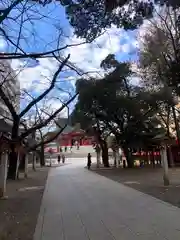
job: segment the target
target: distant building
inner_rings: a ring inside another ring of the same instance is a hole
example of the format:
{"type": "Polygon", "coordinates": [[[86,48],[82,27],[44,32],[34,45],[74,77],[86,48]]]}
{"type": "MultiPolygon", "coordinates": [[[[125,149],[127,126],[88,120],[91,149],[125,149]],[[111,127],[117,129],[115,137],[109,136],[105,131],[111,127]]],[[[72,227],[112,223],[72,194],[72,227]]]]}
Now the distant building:
{"type": "Polygon", "coordinates": [[[66,123],[67,125],[67,126],[62,133],[58,136],[57,141],[59,142],[60,146],[71,146],[77,143],[81,146],[88,145],[92,145],[93,140],[91,136],[87,136],[86,132],[80,128],[82,127],[80,125],[78,122],[76,125],[72,126],[70,120],[65,118],[61,118],[60,120],[59,118],[58,124],[63,127],[66,123]]]}
{"type": "MultiPolygon", "coordinates": [[[[15,73],[11,67],[10,62],[6,60],[0,60],[0,86],[3,90],[6,96],[10,101],[14,107],[16,112],[19,113],[20,109],[20,84],[15,73]]],[[[11,126],[12,124],[12,117],[10,112],[8,108],[0,96],[0,124],[0,132],[1,132],[8,129],[8,127],[9,124],[11,126]],[[3,121],[4,123],[4,128],[3,127],[3,121]],[[7,123],[8,125],[5,126],[7,123]]]]}
{"type": "Polygon", "coordinates": [[[62,118],[58,120],[58,124],[57,129],[56,131],[47,133],[45,137],[47,138],[45,139],[52,138],[59,130],[60,126],[63,127],[67,124],[66,128],[64,129],[62,133],[59,134],[57,138],[53,141],[49,143],[45,146],[45,152],[47,152],[51,149],[54,152],[59,152],[60,147],[69,147],[75,145],[75,143],[78,143],[79,146],[85,146],[92,145],[93,143],[93,139],[91,136],[87,136],[87,135],[84,130],[80,129],[80,125],[78,124],[74,125],[76,126],[71,126],[69,121],[65,118],[62,118]]]}

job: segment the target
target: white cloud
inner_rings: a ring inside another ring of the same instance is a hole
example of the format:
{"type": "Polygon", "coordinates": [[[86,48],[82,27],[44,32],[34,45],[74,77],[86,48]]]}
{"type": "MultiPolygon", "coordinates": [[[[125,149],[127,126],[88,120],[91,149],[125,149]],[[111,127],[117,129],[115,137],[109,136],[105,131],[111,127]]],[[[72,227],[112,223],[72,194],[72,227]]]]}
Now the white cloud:
{"type": "MultiPolygon", "coordinates": [[[[104,70],[100,69],[100,64],[103,59],[110,53],[115,54],[127,54],[137,43],[136,39],[131,39],[126,31],[113,27],[105,33],[93,42],[94,43],[80,45],[78,46],[69,48],[64,51],[64,56],[67,56],[68,52],[71,55],[70,60],[74,65],[78,67],[85,72],[98,72],[98,74],[102,74],[104,70]],[[124,39],[125,43],[121,44],[120,41],[124,39]]],[[[41,91],[45,89],[50,81],[47,79],[52,79],[52,77],[57,68],[58,64],[57,61],[51,58],[44,58],[39,60],[39,64],[35,66],[26,66],[26,63],[19,60],[12,60],[12,68],[18,72],[18,77],[22,89],[33,89],[37,91],[41,91]]],[[[81,43],[83,40],[73,36],[68,40],[67,44],[81,43]]],[[[71,82],[74,87],[75,81],[75,76],[69,76],[64,79],[71,82]]]]}
{"type": "MultiPolygon", "coordinates": [[[[136,47],[137,43],[136,39],[132,39],[126,31],[113,27],[110,29],[91,44],[85,44],[78,46],[69,48],[64,51],[63,55],[65,56],[69,53],[71,54],[70,61],[71,62],[85,72],[98,72],[102,77],[103,71],[100,67],[100,62],[109,54],[119,54],[126,55],[131,51],[132,47],[136,47]]],[[[21,88],[26,90],[39,92],[43,91],[48,86],[49,82],[52,77],[58,66],[58,63],[55,59],[49,58],[38,59],[38,64],[30,65],[20,60],[12,60],[11,64],[13,69],[18,73],[18,78],[20,82],[21,88]]],[[[66,77],[62,77],[62,80],[68,81],[75,88],[76,77],[73,73],[71,76],[70,70],[66,77]]],[[[47,103],[51,110],[56,110],[60,106],[60,102],[50,98],[47,103]]],[[[73,36],[72,38],[68,40],[67,44],[79,43],[84,41],[73,36]]],[[[59,97],[63,98],[63,93],[58,93],[54,90],[52,95],[55,94],[55,95],[59,94],[59,97]]],[[[67,110],[64,110],[61,114],[66,117],[67,114],[67,110]]]]}
{"type": "Polygon", "coordinates": [[[4,50],[6,48],[7,44],[5,40],[0,36],[0,50],[4,50]]]}
{"type": "MultiPolygon", "coordinates": [[[[27,67],[25,63],[19,60],[13,60],[11,64],[13,69],[17,72],[17,76],[20,82],[21,88],[26,90],[31,94],[31,91],[36,92],[38,95],[48,87],[50,82],[51,81],[54,74],[58,67],[58,63],[55,59],[50,58],[39,59],[39,63],[37,66],[31,67],[27,67]]],[[[68,93],[61,91],[60,91],[55,88],[55,89],[50,92],[50,93],[47,97],[47,99],[43,99],[38,105],[39,111],[44,110],[48,110],[46,111],[50,114],[54,113],[57,109],[61,107],[62,105],[61,101],[55,98],[57,97],[62,100],[69,97],[68,93]]],[[[63,117],[67,117],[67,110],[66,108],[57,116],[63,117]]],[[[26,98],[26,100],[24,103],[26,106],[28,102],[32,100],[32,99],[25,94],[26,98]]]]}
{"type": "MultiPolygon", "coordinates": [[[[60,108],[62,107],[62,102],[56,98],[51,98],[49,99],[46,100],[48,101],[44,101],[43,105],[42,102],[38,104],[39,112],[41,113],[41,117],[45,119],[46,119],[56,111],[60,108]]],[[[64,118],[68,116],[68,110],[66,106],[57,116],[59,118],[64,118]]]]}
{"type": "MultiPolygon", "coordinates": [[[[88,44],[84,44],[76,47],[70,48],[65,51],[65,55],[69,53],[71,54],[70,61],[85,72],[90,71],[96,71],[101,72],[100,65],[101,61],[109,54],[118,54],[116,53],[123,54],[127,54],[130,50],[131,46],[133,46],[138,43],[136,42],[138,41],[130,39],[127,32],[121,29],[117,29],[116,27],[113,27],[110,29],[92,43],[88,44]],[[121,39],[125,39],[126,43],[121,45],[120,42],[121,39]]],[[[74,36],[67,42],[70,43],[80,43],[83,41],[79,39],[78,39],[74,36]]]]}
{"type": "Polygon", "coordinates": [[[26,62],[23,62],[19,60],[12,60],[11,67],[15,70],[17,74],[17,78],[19,79],[21,87],[21,89],[28,89],[34,88],[34,90],[39,91],[40,91],[46,88],[52,78],[54,73],[57,69],[58,65],[57,61],[51,58],[42,58],[44,59],[39,59],[39,64],[36,66],[32,67],[28,67],[26,62]]]}
{"type": "MultiPolygon", "coordinates": [[[[53,110],[53,112],[59,109],[62,105],[62,103],[60,101],[52,99],[53,100],[48,101],[48,105],[49,103],[51,107],[51,110],[53,110]]],[[[58,116],[59,117],[63,117],[61,118],[66,117],[67,117],[68,113],[68,109],[65,107],[60,113],[58,116]]]]}
{"type": "Polygon", "coordinates": [[[123,52],[127,53],[131,51],[131,45],[128,43],[127,43],[123,45],[122,46],[121,48],[123,52]]]}

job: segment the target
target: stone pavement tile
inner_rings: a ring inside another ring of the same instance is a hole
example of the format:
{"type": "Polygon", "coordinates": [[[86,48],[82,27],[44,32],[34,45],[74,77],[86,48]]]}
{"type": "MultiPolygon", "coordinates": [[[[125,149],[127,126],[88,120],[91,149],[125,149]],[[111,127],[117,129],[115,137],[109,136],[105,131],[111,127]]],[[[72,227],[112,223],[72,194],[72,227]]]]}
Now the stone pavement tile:
{"type": "Polygon", "coordinates": [[[167,239],[157,234],[158,235],[152,234],[137,234],[134,238],[134,240],[167,240],[167,239]]]}
{"type": "Polygon", "coordinates": [[[41,206],[41,207],[38,218],[36,227],[34,235],[33,240],[41,240],[43,228],[44,216],[44,212],[45,210],[43,206],[41,206]]]}
{"type": "Polygon", "coordinates": [[[178,220],[180,219],[180,209],[174,207],[157,199],[142,193],[84,169],[80,163],[66,166],[62,168],[52,169],[49,176],[47,186],[47,191],[45,191],[42,205],[45,210],[39,213],[45,217],[40,216],[40,223],[39,228],[42,228],[42,222],[44,221],[42,232],[42,238],[34,238],[34,240],[82,240],[157,240],[180,240],[180,224],[178,220]]]}
{"type": "MultiPolygon", "coordinates": [[[[104,215],[103,220],[109,228],[113,228],[112,232],[114,233],[117,232],[116,237],[124,232],[118,230],[120,222],[121,220],[125,224],[131,228],[131,235],[136,236],[140,234],[139,238],[143,238],[147,235],[149,239],[153,238],[162,239],[169,239],[169,235],[174,236],[173,240],[174,239],[179,239],[179,234],[178,230],[173,229],[173,234],[170,230],[172,226],[169,221],[165,222],[166,217],[172,214],[180,217],[179,209],[175,208],[172,206],[163,202],[150,197],[150,196],[142,194],[136,191],[134,197],[138,197],[136,202],[136,198],[131,198],[130,203],[128,199],[129,197],[125,195],[125,197],[121,196],[121,202],[115,202],[119,198],[115,198],[115,193],[113,199],[114,200],[107,198],[108,195],[106,191],[106,200],[100,205],[97,205],[97,199],[103,201],[100,196],[104,196],[102,192],[96,197],[96,205],[98,209],[104,208],[103,213],[104,215]],[[158,226],[167,226],[164,228],[169,229],[164,235],[165,231],[158,226]],[[108,204],[102,204],[105,203],[111,203],[113,207],[107,208],[108,204]],[[113,216],[113,218],[109,219],[108,216],[113,216]],[[123,201],[124,197],[127,201],[123,201]],[[178,214],[174,213],[178,210],[178,214]],[[105,215],[108,211],[110,213],[105,215]],[[168,210],[168,215],[166,214],[168,210]],[[117,219],[114,221],[115,217],[117,219]],[[143,203],[142,205],[141,200],[143,203]]],[[[127,189],[125,186],[125,190],[127,190],[127,194],[131,193],[131,189],[127,189]]],[[[97,191],[95,195],[97,196],[97,191]]],[[[178,221],[175,222],[178,224],[178,221]]]]}
{"type": "MultiPolygon", "coordinates": [[[[118,220],[121,221],[130,228],[132,232],[145,236],[146,233],[149,238],[153,236],[158,236],[158,239],[171,239],[171,235],[175,239],[180,239],[179,230],[180,225],[178,219],[180,216],[180,210],[167,203],[162,202],[162,201],[149,196],[132,189],[119,185],[121,189],[120,192],[124,193],[123,195],[119,195],[121,199],[120,199],[119,204],[115,201],[119,199],[119,197],[112,191],[113,187],[109,185],[109,189],[111,189],[111,193],[113,197],[111,200],[107,198],[108,194],[106,191],[106,203],[110,201],[113,207],[108,210],[106,205],[102,206],[105,210],[103,212],[109,211],[109,215],[113,215],[113,219],[117,217],[116,225],[118,220]],[[174,224],[172,224],[171,219],[175,220],[174,224]],[[114,207],[116,210],[116,212],[113,212],[114,207]]],[[[104,215],[104,220],[109,227],[111,226],[112,220],[107,223],[108,217],[104,215]]],[[[101,202],[101,198],[103,195],[102,191],[98,196],[96,191],[96,199],[99,199],[101,202]]],[[[113,183],[115,189],[117,189],[113,183]]]]}
{"type": "MultiPolygon", "coordinates": [[[[81,191],[79,187],[75,184],[72,185],[72,178],[68,178],[70,179],[66,179],[66,188],[62,188],[61,192],[61,196],[59,198],[60,201],[63,214],[63,219],[66,223],[65,227],[64,225],[65,230],[65,235],[67,239],[71,239],[72,238],[68,235],[71,234],[74,236],[75,235],[72,230],[70,234],[69,229],[71,229],[71,221],[73,220],[68,220],[72,218],[77,222],[81,221],[81,227],[85,232],[88,239],[97,240],[109,240],[114,239],[111,235],[110,233],[103,224],[101,220],[96,213],[89,203],[87,199],[84,195],[84,191],[81,191]]],[[[79,231],[76,227],[75,232],[79,231]]]]}
{"type": "Polygon", "coordinates": [[[45,213],[45,216],[42,231],[41,237],[40,239],[44,240],[48,240],[52,239],[56,240],[64,240],[64,231],[62,223],[62,218],[61,214],[46,215],[45,213]]]}
{"type": "Polygon", "coordinates": [[[88,240],[89,238],[85,228],[81,221],[81,220],[78,215],[67,214],[63,214],[62,219],[63,217],[63,222],[64,234],[65,238],[63,239],[70,240],[76,240],[74,239],[81,240],[88,240]]]}
{"type": "Polygon", "coordinates": [[[113,236],[100,217],[97,210],[96,209],[92,209],[88,203],[87,205],[87,201],[82,202],[84,203],[78,204],[77,205],[77,210],[82,223],[90,239],[95,240],[113,240],[114,238],[113,236]],[[88,207],[86,208],[85,209],[85,204],[88,207]],[[81,204],[81,208],[80,206],[81,204]],[[84,208],[83,206],[84,204],[84,208]]]}

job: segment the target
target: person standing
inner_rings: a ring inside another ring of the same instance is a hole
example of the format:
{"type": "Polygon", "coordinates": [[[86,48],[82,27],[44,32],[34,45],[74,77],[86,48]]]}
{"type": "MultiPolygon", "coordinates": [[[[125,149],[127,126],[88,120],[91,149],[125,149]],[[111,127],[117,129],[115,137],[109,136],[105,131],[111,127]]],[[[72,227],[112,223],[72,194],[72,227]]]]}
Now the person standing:
{"type": "Polygon", "coordinates": [[[80,143],[78,141],[77,145],[77,149],[78,151],[80,147],[80,143]]]}
{"type": "Polygon", "coordinates": [[[92,154],[88,153],[87,160],[87,164],[88,170],[90,170],[91,164],[91,155],[92,154]]]}
{"type": "Polygon", "coordinates": [[[66,155],[62,154],[62,162],[64,165],[65,161],[65,156],[66,155]]]}
{"type": "Polygon", "coordinates": [[[60,164],[61,157],[62,156],[58,155],[58,164],[60,164]]]}

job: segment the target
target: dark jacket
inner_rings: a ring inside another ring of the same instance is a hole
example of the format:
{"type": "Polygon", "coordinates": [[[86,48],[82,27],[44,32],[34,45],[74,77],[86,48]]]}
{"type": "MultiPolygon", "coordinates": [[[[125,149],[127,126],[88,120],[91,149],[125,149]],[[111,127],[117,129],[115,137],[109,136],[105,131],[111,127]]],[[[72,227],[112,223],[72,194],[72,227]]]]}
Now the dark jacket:
{"type": "Polygon", "coordinates": [[[88,158],[87,166],[91,166],[91,155],[88,155],[87,159],[88,158]]]}

